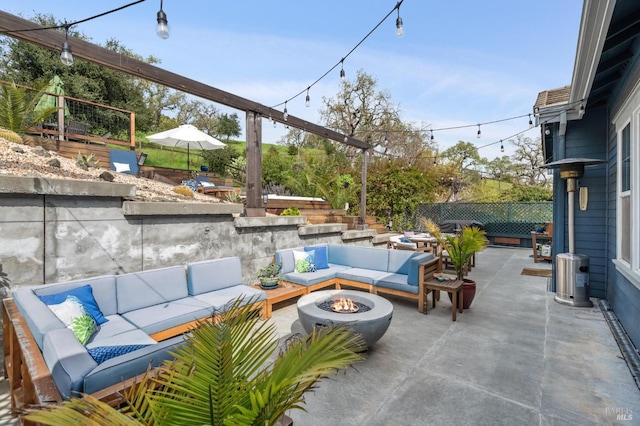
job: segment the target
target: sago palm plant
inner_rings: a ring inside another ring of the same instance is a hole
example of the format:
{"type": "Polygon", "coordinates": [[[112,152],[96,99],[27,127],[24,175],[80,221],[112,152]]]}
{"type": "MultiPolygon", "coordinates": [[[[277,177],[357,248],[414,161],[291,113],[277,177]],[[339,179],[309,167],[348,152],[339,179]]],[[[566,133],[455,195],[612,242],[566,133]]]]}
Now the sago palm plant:
{"type": "Polygon", "coordinates": [[[36,92],[35,95],[31,95],[26,88],[16,86],[15,84],[2,84],[0,92],[0,128],[7,130],[15,134],[22,135],[31,127],[43,121],[58,109],[55,107],[40,109],[36,110],[35,106],[42,92],[36,92]]]}
{"type": "Polygon", "coordinates": [[[125,394],[127,405],[119,411],[89,396],[69,400],[59,406],[44,407],[25,416],[27,420],[50,425],[87,424],[104,425],[120,424],[125,425],[273,425],[290,409],[302,409],[304,393],[314,388],[321,379],[362,359],[361,351],[364,346],[362,337],[353,333],[343,325],[318,330],[305,337],[290,340],[277,354],[279,342],[274,325],[259,318],[255,311],[239,299],[217,323],[205,321],[189,333],[184,344],[173,352],[175,360],[164,364],[156,378],[149,377],[125,394]]]}

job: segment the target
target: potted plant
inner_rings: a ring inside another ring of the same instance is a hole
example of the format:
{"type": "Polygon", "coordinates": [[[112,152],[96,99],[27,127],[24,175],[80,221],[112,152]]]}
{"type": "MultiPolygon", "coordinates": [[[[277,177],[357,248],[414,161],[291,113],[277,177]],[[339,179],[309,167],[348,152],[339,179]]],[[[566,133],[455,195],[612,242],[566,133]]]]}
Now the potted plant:
{"type": "Polygon", "coordinates": [[[280,274],[281,264],[273,263],[259,269],[256,274],[256,276],[260,281],[262,288],[268,289],[277,287],[280,279],[280,274]]]}
{"type": "Polygon", "coordinates": [[[475,296],[476,286],[475,281],[463,277],[475,253],[482,250],[488,245],[488,241],[486,237],[486,232],[475,226],[465,227],[455,234],[442,234],[438,226],[431,219],[424,219],[424,224],[427,229],[439,243],[443,250],[446,250],[452,264],[456,272],[457,279],[464,281],[463,290],[463,297],[464,299],[463,308],[466,309],[470,306],[475,296]]]}

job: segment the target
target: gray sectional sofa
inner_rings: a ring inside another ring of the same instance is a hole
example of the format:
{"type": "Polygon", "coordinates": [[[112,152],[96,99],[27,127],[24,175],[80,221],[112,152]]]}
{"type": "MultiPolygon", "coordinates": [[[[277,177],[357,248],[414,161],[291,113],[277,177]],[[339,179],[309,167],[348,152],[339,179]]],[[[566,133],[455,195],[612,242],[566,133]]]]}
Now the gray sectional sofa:
{"type": "MultiPolygon", "coordinates": [[[[240,258],[229,257],[184,265],[124,274],[97,277],[54,284],[21,287],[14,291],[12,300],[6,299],[3,304],[5,312],[13,302],[20,315],[3,312],[5,321],[10,320],[18,326],[23,319],[37,347],[31,354],[6,354],[9,346],[5,344],[5,370],[10,375],[21,374],[16,365],[6,365],[7,355],[11,360],[22,359],[26,365],[41,355],[62,398],[66,399],[80,392],[91,394],[102,392],[109,387],[121,385],[123,381],[145,372],[149,365],[156,366],[170,358],[169,351],[183,342],[184,335],[198,320],[222,313],[240,296],[247,303],[263,304],[266,297],[264,292],[243,284],[240,258]],[[96,331],[84,345],[49,307],[58,308],[60,301],[69,301],[69,291],[82,302],[84,309],[99,324],[96,331]]],[[[13,377],[11,382],[24,388],[34,387],[27,383],[35,377],[22,377],[20,381],[13,377]]],[[[20,344],[23,351],[28,350],[28,338],[21,338],[20,344]]],[[[24,332],[5,328],[12,336],[24,332]]],[[[11,389],[12,395],[19,389],[11,389]]]]}
{"type": "Polygon", "coordinates": [[[307,287],[308,292],[327,287],[339,289],[343,286],[363,289],[375,294],[393,294],[418,300],[418,311],[424,312],[427,295],[422,284],[437,271],[438,258],[430,253],[396,250],[337,244],[319,244],[311,246],[277,250],[274,256],[274,262],[281,264],[281,273],[285,281],[307,287]],[[317,249],[321,249],[320,261],[314,260],[317,267],[312,272],[296,272],[296,260],[293,252],[314,251],[318,257],[317,249]],[[326,263],[324,258],[326,253],[326,263]]]}

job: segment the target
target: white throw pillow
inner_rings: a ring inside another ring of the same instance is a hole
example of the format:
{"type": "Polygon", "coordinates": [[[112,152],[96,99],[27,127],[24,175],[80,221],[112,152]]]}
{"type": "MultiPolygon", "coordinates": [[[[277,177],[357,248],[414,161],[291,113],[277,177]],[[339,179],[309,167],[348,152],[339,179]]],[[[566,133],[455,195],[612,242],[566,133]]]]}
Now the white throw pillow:
{"type": "Polygon", "coordinates": [[[122,173],[123,172],[127,172],[131,171],[130,166],[128,163],[123,163],[113,162],[113,166],[114,166],[116,172],[122,173]]]}
{"type": "Polygon", "coordinates": [[[303,273],[306,272],[313,272],[317,270],[314,263],[314,251],[309,252],[296,250],[293,250],[294,260],[294,268],[295,272],[303,273]]]}

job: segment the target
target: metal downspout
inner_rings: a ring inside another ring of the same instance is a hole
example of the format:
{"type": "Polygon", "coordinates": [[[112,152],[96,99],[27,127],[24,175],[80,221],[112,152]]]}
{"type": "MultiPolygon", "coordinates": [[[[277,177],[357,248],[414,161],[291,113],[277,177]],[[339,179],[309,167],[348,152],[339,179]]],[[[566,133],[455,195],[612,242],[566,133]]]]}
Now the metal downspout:
{"type": "Polygon", "coordinates": [[[640,389],[640,355],[621,325],[612,309],[607,301],[603,299],[598,299],[598,304],[608,324],[615,339],[624,358],[638,388],[640,389]]]}

